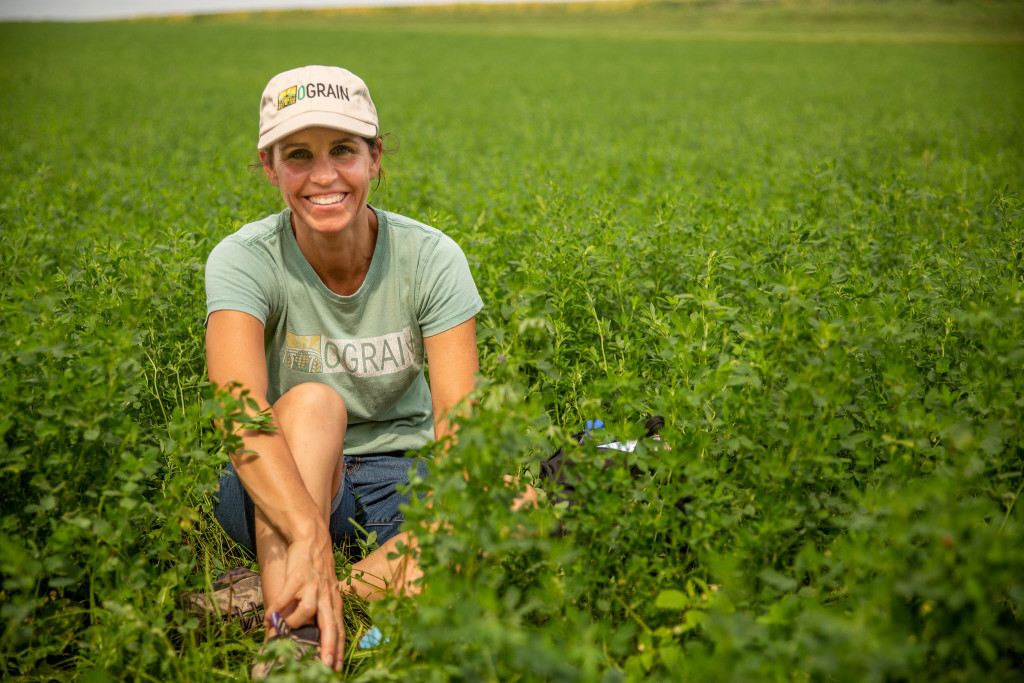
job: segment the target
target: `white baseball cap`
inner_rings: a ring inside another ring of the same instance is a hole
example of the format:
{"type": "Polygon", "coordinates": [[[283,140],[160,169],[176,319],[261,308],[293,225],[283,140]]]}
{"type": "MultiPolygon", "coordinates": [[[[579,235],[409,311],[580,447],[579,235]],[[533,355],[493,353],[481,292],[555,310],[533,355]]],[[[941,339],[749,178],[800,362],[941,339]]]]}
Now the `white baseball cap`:
{"type": "Polygon", "coordinates": [[[299,130],[311,127],[325,127],[353,133],[362,137],[376,137],[378,133],[377,113],[366,85],[359,77],[342,68],[312,65],[294,69],[278,74],[270,80],[263,93],[260,108],[260,124],[258,149],[265,149],[281,139],[299,130]]]}

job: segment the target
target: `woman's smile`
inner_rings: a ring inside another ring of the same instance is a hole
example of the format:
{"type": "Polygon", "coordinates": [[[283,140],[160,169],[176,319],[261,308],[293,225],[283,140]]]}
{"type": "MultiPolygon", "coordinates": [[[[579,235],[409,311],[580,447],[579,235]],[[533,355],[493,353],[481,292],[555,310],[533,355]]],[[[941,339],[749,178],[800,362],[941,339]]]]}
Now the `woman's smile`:
{"type": "Polygon", "coordinates": [[[307,196],[307,200],[319,206],[330,206],[339,204],[349,195],[346,193],[335,193],[337,194],[321,195],[313,195],[307,196]]]}

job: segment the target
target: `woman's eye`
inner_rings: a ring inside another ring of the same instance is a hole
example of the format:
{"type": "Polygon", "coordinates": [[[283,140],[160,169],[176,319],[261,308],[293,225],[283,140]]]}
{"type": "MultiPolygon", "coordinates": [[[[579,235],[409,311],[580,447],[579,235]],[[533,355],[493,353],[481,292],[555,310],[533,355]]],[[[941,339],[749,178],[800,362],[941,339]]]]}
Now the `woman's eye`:
{"type": "Polygon", "coordinates": [[[345,145],[337,145],[333,150],[333,154],[340,156],[351,154],[354,151],[349,146],[345,145]]]}
{"type": "Polygon", "coordinates": [[[309,159],[309,152],[306,150],[294,150],[288,154],[288,159],[297,160],[309,159]]]}

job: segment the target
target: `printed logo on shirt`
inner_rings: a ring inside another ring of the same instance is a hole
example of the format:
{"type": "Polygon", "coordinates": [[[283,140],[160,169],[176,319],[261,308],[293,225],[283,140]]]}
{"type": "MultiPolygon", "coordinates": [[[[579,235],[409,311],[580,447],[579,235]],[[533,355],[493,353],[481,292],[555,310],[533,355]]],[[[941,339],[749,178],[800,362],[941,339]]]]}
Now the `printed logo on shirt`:
{"type": "Polygon", "coordinates": [[[375,337],[354,340],[330,338],[323,335],[301,335],[287,334],[283,362],[286,367],[301,372],[316,374],[346,373],[356,377],[373,377],[397,373],[412,367],[416,361],[411,328],[407,327],[401,331],[375,337]]]}

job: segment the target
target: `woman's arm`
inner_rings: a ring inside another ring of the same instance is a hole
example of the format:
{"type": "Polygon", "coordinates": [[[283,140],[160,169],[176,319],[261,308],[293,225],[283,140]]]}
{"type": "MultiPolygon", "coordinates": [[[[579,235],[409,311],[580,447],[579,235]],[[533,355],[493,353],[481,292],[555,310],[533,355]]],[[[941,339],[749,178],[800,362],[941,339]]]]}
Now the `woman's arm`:
{"type": "Polygon", "coordinates": [[[450,419],[452,409],[474,389],[474,374],[479,370],[479,360],[476,338],[475,316],[449,330],[424,338],[429,374],[429,383],[434,417],[435,439],[439,441],[452,432],[450,419]]]}
{"type": "MultiPolygon", "coordinates": [[[[314,520],[319,517],[316,505],[303,484],[293,457],[280,429],[267,432],[246,430],[241,433],[247,453],[236,453],[231,460],[249,495],[283,537],[290,541],[297,535],[309,532],[314,520]]],[[[274,415],[267,399],[267,376],[262,323],[251,315],[236,311],[216,311],[209,317],[206,341],[208,369],[211,382],[220,387],[233,382],[238,384],[235,394],[248,389],[248,396],[256,401],[260,409],[274,415]]]]}
{"type": "MultiPolygon", "coordinates": [[[[210,380],[220,387],[236,381],[239,386],[236,392],[246,389],[262,411],[269,411],[274,431],[240,431],[245,451],[234,454],[231,458],[241,482],[261,515],[279,536],[284,558],[268,558],[287,568],[282,585],[263,587],[268,599],[266,613],[281,612],[293,628],[316,620],[321,630],[322,659],[330,666],[339,666],[344,645],[340,587],[337,580],[332,544],[326,518],[307,489],[285,436],[267,399],[267,379],[263,324],[250,314],[225,310],[212,313],[207,324],[207,360],[210,380]]],[[[268,560],[258,542],[261,568],[268,560]]]]}

